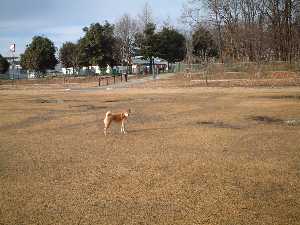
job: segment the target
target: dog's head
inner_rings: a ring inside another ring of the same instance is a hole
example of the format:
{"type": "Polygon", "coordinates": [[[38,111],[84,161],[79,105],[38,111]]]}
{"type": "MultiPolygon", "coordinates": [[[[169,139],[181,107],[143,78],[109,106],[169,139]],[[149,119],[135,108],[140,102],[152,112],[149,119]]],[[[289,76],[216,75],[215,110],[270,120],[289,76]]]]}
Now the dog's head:
{"type": "Polygon", "coordinates": [[[131,109],[128,109],[128,110],[124,112],[124,116],[127,117],[129,117],[130,112],[131,114],[131,109]]]}

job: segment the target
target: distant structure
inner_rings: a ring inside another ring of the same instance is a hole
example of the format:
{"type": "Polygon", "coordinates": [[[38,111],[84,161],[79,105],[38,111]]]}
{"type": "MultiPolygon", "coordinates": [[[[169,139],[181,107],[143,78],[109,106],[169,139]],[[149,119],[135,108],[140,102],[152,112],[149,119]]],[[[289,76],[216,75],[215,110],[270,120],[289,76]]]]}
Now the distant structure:
{"type": "Polygon", "coordinates": [[[9,79],[22,79],[27,78],[27,74],[23,72],[20,63],[20,57],[15,56],[16,48],[16,44],[14,43],[9,46],[9,48],[10,56],[6,57],[3,57],[8,61],[9,65],[10,63],[9,68],[6,74],[7,75],[6,78],[9,79]]]}
{"type": "MultiPolygon", "coordinates": [[[[150,72],[150,67],[149,60],[145,60],[142,56],[137,56],[133,58],[132,63],[132,73],[135,74],[149,74],[150,72]]],[[[160,72],[164,72],[168,71],[168,63],[166,60],[159,58],[154,58],[154,68],[156,71],[156,73],[160,72]]]]}
{"type": "Polygon", "coordinates": [[[20,64],[20,57],[15,56],[11,56],[9,57],[5,57],[9,63],[10,64],[8,72],[7,72],[9,80],[10,79],[24,79],[28,78],[27,72],[22,70],[22,68],[20,64]]]}

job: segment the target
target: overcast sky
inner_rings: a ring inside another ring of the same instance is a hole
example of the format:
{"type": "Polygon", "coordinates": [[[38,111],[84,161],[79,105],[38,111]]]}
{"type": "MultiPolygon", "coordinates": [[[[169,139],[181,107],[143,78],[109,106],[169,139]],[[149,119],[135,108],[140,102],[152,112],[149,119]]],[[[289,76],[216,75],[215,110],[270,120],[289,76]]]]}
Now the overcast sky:
{"type": "Polygon", "coordinates": [[[182,6],[186,0],[153,0],[149,1],[143,0],[85,0],[0,0],[0,54],[6,56],[10,56],[9,47],[12,43],[16,43],[16,54],[22,54],[27,44],[31,42],[33,36],[38,35],[43,35],[51,39],[55,44],[59,48],[64,41],[76,41],[83,35],[82,28],[96,22],[103,23],[106,19],[111,23],[115,23],[125,12],[135,17],[141,10],[147,1],[152,9],[155,21],[160,23],[170,17],[173,24],[177,23],[182,11],[182,6]]]}

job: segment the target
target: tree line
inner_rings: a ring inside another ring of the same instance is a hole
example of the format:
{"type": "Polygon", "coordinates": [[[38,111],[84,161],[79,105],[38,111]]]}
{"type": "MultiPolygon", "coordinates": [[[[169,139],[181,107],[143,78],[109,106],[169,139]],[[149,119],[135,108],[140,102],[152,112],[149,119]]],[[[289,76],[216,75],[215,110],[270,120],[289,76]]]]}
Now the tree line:
{"type": "MultiPolygon", "coordinates": [[[[170,63],[178,62],[183,60],[186,54],[186,43],[184,35],[172,26],[165,24],[162,28],[158,30],[156,25],[153,21],[150,8],[146,5],[141,16],[140,14],[138,20],[125,13],[115,24],[110,24],[107,20],[104,24],[94,23],[87,27],[83,27],[84,36],[76,42],[65,42],[59,50],[58,57],[63,66],[67,68],[73,68],[73,71],[79,71],[81,67],[98,66],[102,68],[108,65],[112,66],[119,65],[127,66],[132,65],[134,56],[139,55],[149,61],[151,71],[155,56],[159,57],[170,63]]],[[[42,74],[48,69],[53,69],[58,62],[55,57],[56,49],[52,41],[46,37],[36,36],[28,46],[25,51],[21,56],[21,67],[28,70],[38,71],[42,74]]]]}
{"type": "MultiPolygon", "coordinates": [[[[25,69],[38,72],[43,75],[47,69],[54,69],[55,65],[60,61],[65,68],[73,68],[73,71],[79,71],[81,67],[98,66],[102,68],[108,65],[112,66],[117,65],[130,66],[133,62],[133,56],[138,55],[149,61],[150,71],[154,62],[154,58],[158,57],[163,59],[170,63],[178,62],[184,60],[189,50],[188,45],[188,38],[185,32],[171,25],[169,21],[165,21],[160,28],[154,21],[150,7],[147,3],[137,19],[125,13],[114,25],[107,22],[103,24],[95,23],[83,28],[84,36],[76,42],[65,42],[59,50],[57,55],[57,50],[52,41],[46,37],[38,36],[33,37],[32,42],[26,48],[25,52],[21,56],[21,66],[25,69]]],[[[206,60],[210,57],[219,57],[218,49],[212,34],[208,29],[202,28],[193,31],[193,39],[192,54],[196,55],[206,60]]]]}
{"type": "Polygon", "coordinates": [[[255,61],[268,61],[273,60],[290,61],[300,59],[300,0],[194,0],[188,2],[185,8],[183,16],[184,22],[194,27],[205,27],[211,32],[222,61],[226,58],[238,61],[242,60],[255,61]],[[202,15],[205,10],[206,14],[202,15]]]}
{"type": "MultiPolygon", "coordinates": [[[[65,68],[73,68],[73,71],[78,71],[81,67],[98,66],[102,68],[108,65],[112,66],[119,65],[131,65],[134,56],[138,52],[145,59],[149,60],[149,64],[152,65],[154,61],[154,57],[159,57],[171,63],[184,60],[185,54],[185,39],[183,35],[173,28],[169,27],[165,27],[160,31],[156,31],[156,27],[154,23],[147,23],[144,28],[143,32],[131,33],[130,27],[119,27],[116,35],[115,26],[107,22],[103,24],[97,23],[92,24],[88,27],[83,27],[84,36],[75,43],[69,42],[65,42],[59,50],[59,60],[65,68]]],[[[53,42],[46,37],[38,36],[34,36],[32,42],[27,47],[25,51],[21,56],[21,64],[22,68],[35,71],[39,71],[42,75],[48,69],[53,69],[58,62],[55,56],[56,50],[53,42]]],[[[125,15],[122,22],[129,22],[125,15]]]]}
{"type": "Polygon", "coordinates": [[[182,29],[175,28],[166,20],[160,29],[153,20],[151,8],[146,4],[137,20],[126,13],[114,24],[107,22],[103,24],[95,23],[83,28],[84,36],[74,43],[70,42],[65,42],[56,54],[56,48],[49,38],[37,36],[33,38],[32,42],[21,56],[21,66],[25,69],[39,71],[43,73],[48,69],[53,69],[59,60],[64,67],[71,67],[78,71],[81,67],[96,66],[101,67],[119,65],[131,65],[135,55],[139,55],[148,60],[151,70],[155,57],[159,57],[171,63],[185,60],[190,63],[192,59],[197,62],[207,61],[213,58],[223,62],[228,59],[235,61],[269,61],[274,60],[289,61],[298,60],[300,56],[300,0],[187,0],[182,16],[182,21],[186,28],[182,29]],[[59,56],[57,60],[55,55],[59,56]]]}

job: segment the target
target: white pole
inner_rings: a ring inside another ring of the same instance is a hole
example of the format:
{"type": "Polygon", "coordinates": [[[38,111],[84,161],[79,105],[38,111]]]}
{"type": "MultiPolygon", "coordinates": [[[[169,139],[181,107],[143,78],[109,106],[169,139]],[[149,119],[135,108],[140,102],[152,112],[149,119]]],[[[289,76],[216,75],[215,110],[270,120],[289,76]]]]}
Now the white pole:
{"type": "Polygon", "coordinates": [[[15,68],[15,64],[14,60],[15,54],[15,43],[14,43],[10,46],[10,50],[12,53],[12,69],[13,73],[12,71],[13,79],[14,81],[15,77],[15,75],[14,77],[15,73],[14,75],[15,71],[14,72],[15,68]]]}
{"type": "MultiPolygon", "coordinates": [[[[152,69],[153,79],[155,79],[155,60],[153,59],[152,65],[152,69]]],[[[151,58],[151,60],[152,60],[152,59],[151,58]]]]}

